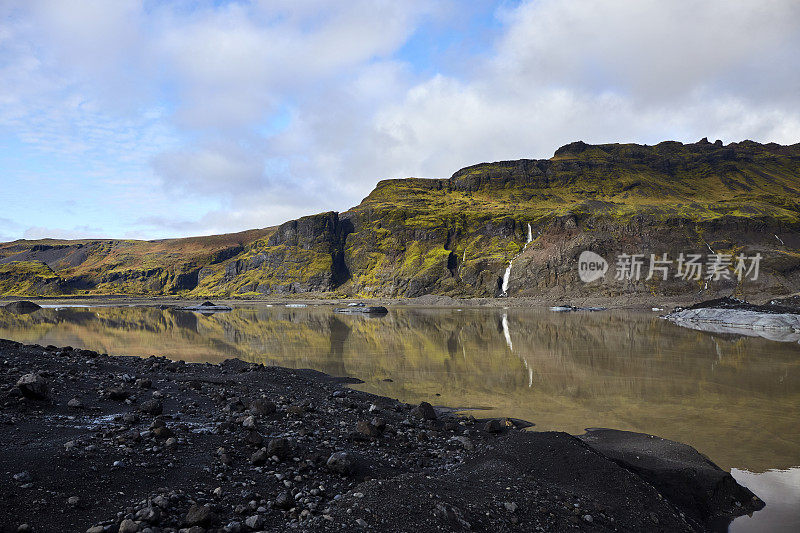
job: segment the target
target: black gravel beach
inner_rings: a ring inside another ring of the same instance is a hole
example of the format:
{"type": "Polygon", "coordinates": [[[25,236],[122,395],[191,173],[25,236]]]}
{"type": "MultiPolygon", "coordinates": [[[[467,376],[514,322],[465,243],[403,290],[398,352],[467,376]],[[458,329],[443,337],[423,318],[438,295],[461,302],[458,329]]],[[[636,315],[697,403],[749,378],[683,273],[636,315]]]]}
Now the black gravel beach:
{"type": "Polygon", "coordinates": [[[530,424],[516,419],[478,419],[424,403],[414,406],[346,388],[351,379],[336,378],[311,370],[294,370],[230,360],[217,365],[176,362],[160,357],[119,357],[66,347],[27,345],[0,340],[0,532],[129,532],[350,531],[693,531],[724,530],[733,517],[760,509],[764,503],[706,458],[688,446],[647,435],[607,430],[576,437],[566,433],[525,431],[530,424]]]}

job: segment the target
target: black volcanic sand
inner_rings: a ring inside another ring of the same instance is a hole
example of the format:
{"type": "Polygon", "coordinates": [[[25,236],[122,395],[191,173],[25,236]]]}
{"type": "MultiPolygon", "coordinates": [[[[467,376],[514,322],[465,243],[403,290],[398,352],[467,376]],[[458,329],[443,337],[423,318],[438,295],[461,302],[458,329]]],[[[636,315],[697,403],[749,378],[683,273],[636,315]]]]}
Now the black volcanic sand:
{"type": "Polygon", "coordinates": [[[690,447],[645,435],[605,430],[577,438],[565,433],[522,431],[520,422],[502,419],[480,421],[423,405],[417,407],[345,388],[342,381],[314,371],[267,367],[230,359],[219,365],[172,362],[163,358],[114,357],[84,350],[0,343],[0,531],[98,532],[310,531],[664,531],[698,531],[725,527],[732,517],[764,506],[748,491],[690,447]],[[18,380],[29,373],[38,373],[33,386],[17,386],[18,380]],[[45,399],[28,398],[38,391],[45,399]]]}

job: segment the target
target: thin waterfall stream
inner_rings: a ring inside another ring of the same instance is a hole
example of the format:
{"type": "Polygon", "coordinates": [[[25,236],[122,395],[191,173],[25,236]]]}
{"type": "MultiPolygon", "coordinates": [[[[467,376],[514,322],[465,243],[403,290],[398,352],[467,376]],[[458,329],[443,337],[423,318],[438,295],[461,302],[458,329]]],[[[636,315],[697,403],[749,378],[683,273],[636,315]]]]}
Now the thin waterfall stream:
{"type": "Polygon", "coordinates": [[[501,296],[508,296],[507,292],[508,288],[513,261],[522,255],[528,246],[533,240],[532,233],[532,228],[530,223],[527,224],[528,233],[526,242],[519,254],[513,257],[509,262],[509,264],[504,273],[503,280],[501,288],[501,296]]]}

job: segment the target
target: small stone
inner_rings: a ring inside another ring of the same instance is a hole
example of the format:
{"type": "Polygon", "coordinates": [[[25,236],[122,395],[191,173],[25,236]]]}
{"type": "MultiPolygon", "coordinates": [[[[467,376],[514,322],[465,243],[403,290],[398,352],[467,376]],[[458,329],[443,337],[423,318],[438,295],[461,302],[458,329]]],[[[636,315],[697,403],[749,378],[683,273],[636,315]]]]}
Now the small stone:
{"type": "Polygon", "coordinates": [[[137,533],[139,530],[139,526],[133,520],[129,519],[124,519],[120,524],[118,529],[118,533],[137,533]]]}
{"type": "Polygon", "coordinates": [[[327,468],[332,471],[347,476],[351,475],[354,473],[356,466],[357,458],[354,453],[343,451],[332,453],[326,463],[327,468]]]}
{"type": "Polygon", "coordinates": [[[163,405],[160,401],[153,399],[144,402],[139,406],[139,410],[145,414],[156,415],[161,415],[163,412],[163,405]]]}
{"type": "Polygon", "coordinates": [[[250,430],[245,440],[249,445],[256,446],[261,446],[263,443],[263,438],[259,432],[254,430],[250,430]]]}
{"type": "Polygon", "coordinates": [[[242,423],[243,427],[248,428],[254,428],[255,426],[255,418],[252,416],[247,416],[243,421],[242,423]]]}
{"type": "Polygon", "coordinates": [[[285,491],[278,494],[274,502],[274,506],[279,509],[288,509],[292,506],[293,502],[292,498],[288,492],[285,491]]]}
{"type": "Polygon", "coordinates": [[[72,399],[68,401],[67,405],[68,407],[78,409],[83,408],[83,404],[80,399],[76,398],[72,398],[72,399]]]}
{"type": "Polygon", "coordinates": [[[160,521],[161,515],[160,509],[158,507],[148,506],[138,511],[135,516],[136,520],[143,521],[147,522],[151,524],[156,524],[160,521]]]}
{"type": "Polygon", "coordinates": [[[245,525],[252,530],[256,530],[260,529],[263,524],[263,520],[260,515],[252,515],[245,520],[245,525]]]}
{"type": "Polygon", "coordinates": [[[99,525],[96,525],[91,527],[86,530],[86,533],[104,533],[105,530],[103,526],[99,525]]]}
{"type": "Polygon", "coordinates": [[[231,521],[224,527],[224,531],[227,533],[240,533],[242,528],[242,526],[240,522],[236,521],[231,521]]]}
{"type": "Polygon", "coordinates": [[[30,473],[26,471],[24,471],[13,475],[14,480],[22,483],[26,483],[31,482],[33,478],[32,477],[30,473]]]}
{"type": "Polygon", "coordinates": [[[470,451],[476,449],[473,443],[467,436],[461,435],[453,438],[457,441],[462,445],[465,450],[470,451]]]}
{"type": "Polygon", "coordinates": [[[505,501],[504,506],[506,510],[512,513],[516,512],[516,511],[518,507],[516,503],[512,502],[506,502],[505,501]]]}
{"type": "Polygon", "coordinates": [[[223,493],[223,491],[221,487],[216,487],[213,492],[213,495],[216,497],[221,497],[223,493]]]}
{"type": "Polygon", "coordinates": [[[276,413],[276,405],[272,402],[261,399],[257,399],[252,402],[249,407],[251,413],[258,415],[268,415],[276,413]]]}
{"type": "Polygon", "coordinates": [[[363,519],[360,518],[356,520],[356,522],[359,526],[363,528],[367,528],[368,526],[367,522],[363,519]]]}
{"type": "Polygon", "coordinates": [[[77,496],[72,496],[67,499],[67,504],[73,507],[77,507],[80,503],[80,498],[77,496]]]}
{"type": "Polygon", "coordinates": [[[306,410],[305,406],[301,405],[292,405],[287,408],[287,413],[292,416],[299,416],[303,414],[306,410]]]}
{"type": "Polygon", "coordinates": [[[490,433],[498,433],[503,430],[503,426],[500,421],[501,420],[495,419],[491,419],[484,424],[483,431],[490,433]]]}
{"type": "Polygon", "coordinates": [[[267,449],[262,447],[262,448],[258,450],[252,454],[250,459],[250,463],[257,466],[264,464],[270,456],[267,452],[267,449]]]}
{"type": "Polygon", "coordinates": [[[162,509],[166,509],[169,505],[169,500],[165,497],[163,495],[159,495],[154,498],[153,497],[152,503],[162,509]]]}
{"type": "Polygon", "coordinates": [[[425,420],[433,420],[437,419],[437,415],[434,409],[430,403],[423,401],[416,407],[412,410],[412,414],[418,418],[425,420]]]}
{"type": "Polygon", "coordinates": [[[17,381],[16,385],[24,397],[35,400],[45,400],[49,398],[49,388],[48,383],[42,376],[37,373],[30,373],[24,375],[17,381]]]}
{"type": "Polygon", "coordinates": [[[187,513],[185,521],[190,526],[204,526],[210,524],[215,519],[215,515],[208,505],[201,506],[196,504],[191,507],[187,513]]]}
{"type": "Polygon", "coordinates": [[[156,427],[153,431],[153,435],[157,438],[166,438],[171,437],[175,434],[172,430],[165,426],[163,427],[156,427]]]}
{"type": "Polygon", "coordinates": [[[267,447],[267,452],[268,456],[276,456],[281,459],[288,457],[291,453],[291,444],[289,440],[285,438],[278,438],[274,439],[271,439],[267,447]]]}
{"type": "Polygon", "coordinates": [[[359,420],[357,423],[357,428],[358,432],[368,437],[378,437],[381,432],[372,424],[368,421],[364,420],[359,420]]]}
{"type": "Polygon", "coordinates": [[[592,515],[588,514],[587,514],[583,516],[583,520],[588,523],[592,523],[593,522],[593,518],[592,515]]]}
{"type": "Polygon", "coordinates": [[[129,394],[125,389],[121,387],[114,387],[107,390],[107,393],[110,399],[118,401],[123,401],[129,398],[129,394]]]}
{"type": "Polygon", "coordinates": [[[24,524],[19,525],[17,529],[17,533],[29,533],[33,531],[32,527],[28,524],[26,523],[22,523],[24,524]]]}

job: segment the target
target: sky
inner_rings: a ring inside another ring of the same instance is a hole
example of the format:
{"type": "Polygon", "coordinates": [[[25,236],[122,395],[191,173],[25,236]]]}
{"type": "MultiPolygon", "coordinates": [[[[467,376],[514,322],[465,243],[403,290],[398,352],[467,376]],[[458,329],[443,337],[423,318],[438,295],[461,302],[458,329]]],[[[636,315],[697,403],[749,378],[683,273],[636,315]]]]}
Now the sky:
{"type": "Polygon", "coordinates": [[[559,146],[578,140],[592,143],[721,140],[726,143],[748,139],[786,144],[800,143],[800,3],[795,0],[496,0],[286,0],[254,1],[53,0],[0,0],[0,240],[103,237],[150,239],[231,232],[274,225],[299,216],[356,206],[381,178],[449,176],[459,168],[484,161],[550,157],[559,146]]]}

